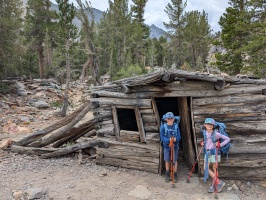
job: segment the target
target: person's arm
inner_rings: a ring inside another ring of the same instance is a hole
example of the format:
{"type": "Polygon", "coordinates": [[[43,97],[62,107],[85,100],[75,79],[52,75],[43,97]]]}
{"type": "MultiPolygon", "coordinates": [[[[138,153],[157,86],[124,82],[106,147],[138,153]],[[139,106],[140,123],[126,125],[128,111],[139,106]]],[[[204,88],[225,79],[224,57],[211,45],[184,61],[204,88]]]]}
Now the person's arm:
{"type": "Polygon", "coordinates": [[[169,138],[163,135],[165,135],[165,129],[163,124],[160,128],[160,140],[164,143],[169,143],[170,142],[170,138],[169,138]]]}
{"type": "Polygon", "coordinates": [[[181,139],[180,129],[177,127],[177,135],[176,140],[178,143],[181,139]]]}
{"type": "Polygon", "coordinates": [[[222,138],[223,139],[225,140],[220,144],[220,147],[224,146],[230,142],[230,138],[220,133],[217,134],[219,138],[218,139],[222,138]]]}

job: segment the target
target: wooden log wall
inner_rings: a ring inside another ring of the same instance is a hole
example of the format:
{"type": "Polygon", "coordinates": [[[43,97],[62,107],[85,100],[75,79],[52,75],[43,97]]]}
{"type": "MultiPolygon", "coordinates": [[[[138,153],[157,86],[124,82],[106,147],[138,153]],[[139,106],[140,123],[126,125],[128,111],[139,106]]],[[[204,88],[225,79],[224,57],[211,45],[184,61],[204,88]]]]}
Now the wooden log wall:
{"type": "Polygon", "coordinates": [[[97,151],[98,157],[97,155],[96,164],[109,165],[127,168],[132,169],[136,169],[153,173],[158,173],[159,163],[159,153],[157,145],[141,143],[136,144],[136,143],[121,142],[108,140],[104,141],[109,144],[107,148],[98,148],[97,151]]]}
{"type": "Polygon", "coordinates": [[[95,123],[95,127],[98,138],[108,140],[109,144],[107,149],[103,148],[98,148],[97,151],[98,155],[96,161],[97,164],[105,164],[122,167],[147,171],[155,173],[159,173],[159,150],[160,144],[159,131],[159,127],[150,98],[145,98],[139,99],[130,97],[126,94],[127,98],[121,98],[121,95],[114,95],[109,96],[110,93],[124,94],[115,87],[114,92],[109,87],[108,91],[98,90],[100,91],[94,91],[93,97],[98,97],[90,99],[93,105],[93,113],[95,117],[110,115],[115,117],[106,117],[95,123]],[[139,132],[124,130],[120,130],[118,134],[116,131],[120,127],[117,118],[116,108],[134,109],[139,132]]]}
{"type": "MultiPolygon", "coordinates": [[[[240,84],[236,85],[232,85],[219,93],[219,95],[210,97],[197,97],[193,98],[193,110],[196,134],[198,143],[204,139],[201,132],[201,126],[203,125],[205,118],[210,117],[214,118],[217,121],[226,123],[227,131],[231,139],[231,143],[233,144],[233,148],[230,149],[228,162],[226,162],[226,158],[223,158],[219,166],[219,176],[226,179],[235,178],[233,179],[256,180],[262,180],[266,178],[266,125],[266,97],[262,92],[266,85],[254,85],[240,84]]],[[[200,163],[200,171],[202,175],[204,173],[203,166],[203,155],[202,153],[200,163]]]]}

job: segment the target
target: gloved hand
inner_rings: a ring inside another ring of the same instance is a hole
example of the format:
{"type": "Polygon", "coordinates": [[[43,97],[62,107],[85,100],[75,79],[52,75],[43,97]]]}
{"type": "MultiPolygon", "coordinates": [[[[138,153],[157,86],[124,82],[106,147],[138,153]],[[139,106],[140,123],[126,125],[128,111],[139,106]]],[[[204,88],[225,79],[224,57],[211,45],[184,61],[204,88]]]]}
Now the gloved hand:
{"type": "Polygon", "coordinates": [[[220,145],[220,142],[216,142],[216,147],[218,148],[222,147],[220,145]]]}

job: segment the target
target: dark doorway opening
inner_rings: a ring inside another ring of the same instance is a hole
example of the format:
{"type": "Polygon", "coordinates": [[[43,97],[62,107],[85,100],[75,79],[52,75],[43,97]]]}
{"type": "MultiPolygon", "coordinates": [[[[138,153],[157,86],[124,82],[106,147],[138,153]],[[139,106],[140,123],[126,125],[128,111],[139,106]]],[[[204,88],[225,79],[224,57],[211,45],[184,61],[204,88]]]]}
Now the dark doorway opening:
{"type": "Polygon", "coordinates": [[[118,120],[120,128],[120,130],[137,131],[138,131],[138,128],[135,114],[134,109],[117,108],[117,112],[118,120]]]}
{"type": "MultiPolygon", "coordinates": [[[[164,116],[163,115],[167,113],[168,112],[174,112],[172,113],[176,116],[180,116],[179,113],[179,106],[178,97],[168,97],[164,98],[155,98],[155,100],[159,115],[160,119],[164,116]]],[[[183,150],[182,139],[181,140],[179,144],[179,157],[178,161],[183,160],[184,156],[183,150]]],[[[163,158],[163,151],[161,151],[161,153],[160,158],[161,156],[160,162],[161,168],[161,172],[158,173],[162,174],[164,170],[165,172],[165,162],[163,158]]],[[[180,132],[180,134],[182,130],[181,129],[179,124],[180,132]]]]}
{"type": "Polygon", "coordinates": [[[155,98],[155,100],[159,114],[160,118],[161,119],[164,114],[168,112],[173,112],[173,113],[175,116],[179,116],[178,102],[178,98],[176,97],[168,97],[166,98],[155,98]]]}

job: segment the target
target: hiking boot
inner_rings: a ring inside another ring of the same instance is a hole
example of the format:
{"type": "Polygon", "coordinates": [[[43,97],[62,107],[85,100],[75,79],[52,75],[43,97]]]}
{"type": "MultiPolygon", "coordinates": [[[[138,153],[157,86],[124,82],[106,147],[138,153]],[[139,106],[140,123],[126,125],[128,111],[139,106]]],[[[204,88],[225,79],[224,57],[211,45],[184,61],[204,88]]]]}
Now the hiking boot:
{"type": "Polygon", "coordinates": [[[165,182],[169,182],[170,180],[170,172],[168,171],[166,171],[165,178],[165,182]]]}
{"type": "Polygon", "coordinates": [[[175,172],[174,175],[174,183],[177,183],[177,172],[175,172]]]}
{"type": "Polygon", "coordinates": [[[212,183],[210,187],[207,191],[210,193],[214,193],[215,189],[214,185],[212,183]]]}
{"type": "Polygon", "coordinates": [[[218,185],[218,192],[221,192],[224,186],[225,186],[225,182],[223,182],[222,179],[218,185]]]}

